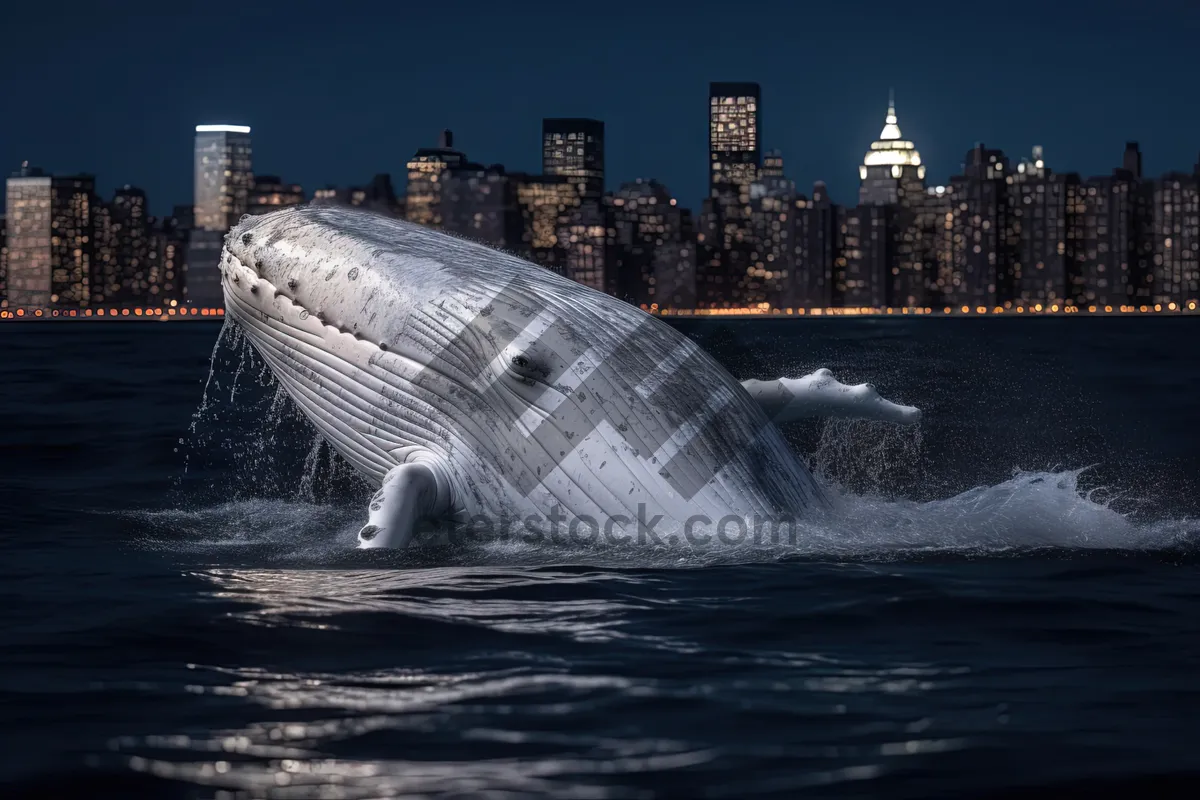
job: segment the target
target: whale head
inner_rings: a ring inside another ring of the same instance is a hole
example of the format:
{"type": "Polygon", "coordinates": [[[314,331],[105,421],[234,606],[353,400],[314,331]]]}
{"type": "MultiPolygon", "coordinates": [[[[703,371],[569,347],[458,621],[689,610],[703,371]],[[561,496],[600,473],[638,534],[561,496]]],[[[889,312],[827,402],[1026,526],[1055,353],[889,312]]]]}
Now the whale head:
{"type": "Polygon", "coordinates": [[[821,491],[749,394],[706,352],[665,323],[613,297],[599,293],[511,254],[392,218],[341,207],[299,207],[244,219],[227,237],[220,264],[228,317],[239,323],[294,401],[343,457],[377,485],[396,464],[426,463],[436,472],[439,502],[459,514],[546,513],[555,506],[578,517],[635,519],[637,514],[663,514],[680,523],[693,512],[771,513],[797,511],[821,499],[821,491]]]}

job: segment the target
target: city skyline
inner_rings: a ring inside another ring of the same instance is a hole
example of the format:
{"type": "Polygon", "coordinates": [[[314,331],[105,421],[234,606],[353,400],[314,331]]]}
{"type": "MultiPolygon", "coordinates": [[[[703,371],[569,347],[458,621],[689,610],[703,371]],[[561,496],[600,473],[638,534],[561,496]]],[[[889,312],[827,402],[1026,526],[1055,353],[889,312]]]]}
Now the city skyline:
{"type": "MultiPolygon", "coordinates": [[[[764,157],[783,158],[788,165],[787,174],[797,187],[810,187],[822,182],[827,186],[831,201],[840,205],[852,205],[864,199],[862,182],[866,179],[862,173],[864,166],[862,150],[879,144],[880,140],[889,138],[887,129],[896,124],[896,116],[903,107],[897,100],[895,89],[888,89],[886,103],[876,104],[878,120],[872,129],[878,133],[866,136],[856,148],[857,156],[848,167],[839,164],[830,171],[853,173],[854,187],[842,186],[840,195],[834,182],[819,175],[810,182],[793,174],[793,162],[786,150],[774,145],[770,138],[759,133],[760,139],[756,149],[749,151],[757,155],[760,167],[764,157]]],[[[1095,171],[1075,169],[1068,161],[1058,158],[1043,145],[1035,142],[1022,150],[1015,150],[977,139],[973,141],[973,147],[984,147],[1012,158],[1021,158],[1031,153],[1053,165],[1056,172],[1077,174],[1084,178],[1102,176],[1112,169],[1118,148],[1132,141],[1139,144],[1144,174],[1148,177],[1182,171],[1190,171],[1200,160],[1200,136],[1191,162],[1165,165],[1160,171],[1153,167],[1162,160],[1148,155],[1144,142],[1127,137],[1110,143],[1107,162],[1095,171]]],[[[34,165],[48,175],[61,176],[83,175],[94,180],[98,196],[112,196],[133,186],[145,193],[147,210],[154,216],[166,216],[190,199],[194,200],[197,176],[194,166],[188,170],[190,181],[178,195],[166,199],[156,198],[142,185],[130,180],[115,180],[108,191],[103,188],[111,185],[96,169],[58,170],[45,163],[22,158],[0,169],[5,176],[21,171],[21,164],[34,165]]],[[[349,176],[346,180],[328,180],[308,184],[294,178],[293,174],[303,170],[286,168],[260,171],[257,166],[260,159],[256,156],[252,177],[280,178],[290,186],[300,186],[309,200],[335,187],[358,185],[366,175],[388,175],[395,181],[394,190],[404,193],[410,175],[405,165],[412,160],[412,152],[433,151],[443,146],[443,137],[451,132],[450,127],[431,130],[429,140],[418,145],[399,164],[395,170],[374,168],[362,175],[349,176]]],[[[473,148],[469,154],[482,163],[501,166],[509,172],[534,174],[542,172],[546,154],[544,123],[549,120],[560,122],[585,122],[598,124],[603,138],[606,125],[604,119],[583,117],[573,118],[539,117],[537,121],[541,133],[527,149],[533,153],[534,162],[527,169],[512,165],[505,161],[488,158],[473,148]]],[[[712,190],[713,170],[701,170],[705,185],[704,191],[694,200],[681,196],[670,182],[654,174],[617,177],[602,163],[599,171],[604,182],[603,191],[613,193],[626,184],[649,181],[665,186],[684,208],[698,208],[712,190]]],[[[194,136],[201,133],[212,135],[253,135],[255,141],[259,140],[259,128],[241,121],[211,121],[198,124],[192,123],[176,138],[188,138],[189,150],[194,151],[197,145],[194,136]]],[[[928,186],[949,185],[951,178],[969,165],[960,153],[970,151],[959,148],[960,155],[956,166],[940,180],[926,156],[920,158],[921,178],[928,186]]],[[[917,151],[928,152],[929,148],[907,132],[903,144],[917,151]]],[[[756,82],[727,83],[712,81],[706,86],[762,86],[756,82]]],[[[904,129],[921,129],[921,125],[909,123],[910,115],[904,114],[904,129]]],[[[608,161],[603,140],[601,154],[603,160],[608,161]]],[[[769,108],[772,100],[758,100],[769,108]]],[[[455,131],[455,143],[462,143],[455,131]]],[[[486,143],[477,150],[487,151],[486,143]]],[[[0,183],[0,191],[6,191],[5,185],[0,183]]],[[[763,115],[769,119],[770,110],[763,115]]],[[[243,187],[247,193],[252,186],[243,187]]]]}
{"type": "Polygon", "coordinates": [[[687,13],[660,7],[639,10],[637,16],[563,8],[550,15],[526,6],[488,15],[482,3],[450,2],[434,19],[365,2],[340,10],[331,25],[323,5],[295,2],[284,20],[262,9],[248,10],[239,23],[257,45],[227,49],[215,60],[210,44],[227,35],[220,17],[173,6],[148,6],[132,26],[71,0],[56,12],[31,7],[8,13],[16,28],[55,29],[55,47],[77,58],[53,59],[33,76],[23,68],[42,46],[26,37],[14,37],[0,53],[6,96],[20,124],[0,127],[0,155],[6,172],[26,159],[56,174],[94,172],[102,195],[127,183],[144,188],[156,215],[188,197],[189,173],[178,163],[191,144],[178,135],[200,119],[253,125],[261,154],[257,169],[309,187],[354,183],[379,171],[399,177],[410,154],[449,127],[475,159],[530,173],[538,169],[538,125],[542,117],[589,117],[604,120],[610,189],[637,177],[656,178],[691,208],[707,193],[703,99],[709,80],[756,80],[769,99],[761,145],[783,151],[798,185],[825,180],[836,202],[852,203],[859,150],[875,136],[889,87],[895,89],[907,136],[920,146],[931,176],[941,180],[957,172],[963,153],[977,140],[1017,155],[1039,144],[1059,170],[1103,174],[1124,140],[1141,142],[1149,175],[1195,161],[1200,110],[1188,102],[1197,8],[1193,2],[1091,3],[1086,16],[1058,8],[1016,3],[999,15],[938,1],[888,13],[868,1],[851,9],[746,3],[744,34],[722,40],[719,57],[711,36],[714,4],[689,4],[687,13]],[[54,91],[78,59],[97,58],[121,78],[101,91],[81,90],[65,104],[54,91]],[[403,54],[379,43],[403,36],[403,54]],[[430,29],[439,34],[404,36],[405,31],[430,29]]]}
{"type": "MultiPolygon", "coordinates": [[[[822,181],[808,193],[789,178],[784,154],[763,146],[764,95],[757,82],[710,82],[707,108],[709,194],[696,209],[686,208],[664,184],[650,178],[606,186],[605,123],[593,118],[542,118],[542,169],[532,174],[475,162],[455,145],[452,130],[443,130],[435,147],[421,147],[408,159],[403,190],[397,193],[388,174],[376,174],[369,184],[315,189],[311,202],[362,206],[509,250],[578,282],[650,310],[727,309],[914,308],[1048,310],[1134,305],[1193,309],[1200,294],[1200,157],[1191,169],[1147,176],[1138,142],[1127,142],[1120,163],[1108,174],[1088,176],[1054,170],[1039,145],[1017,163],[1001,150],[978,143],[965,154],[960,171],[943,184],[931,181],[919,149],[901,130],[894,95],[890,95],[883,126],[860,160],[857,203],[834,203],[822,181]]],[[[7,180],[6,217],[0,220],[0,307],[61,310],[112,307],[220,308],[223,299],[216,264],[226,231],[245,215],[309,200],[304,188],[274,175],[255,175],[251,126],[208,122],[194,126],[193,201],[166,217],[150,216],[145,191],[126,185],[108,202],[96,191],[94,175],[51,175],[27,162],[7,180]]]]}

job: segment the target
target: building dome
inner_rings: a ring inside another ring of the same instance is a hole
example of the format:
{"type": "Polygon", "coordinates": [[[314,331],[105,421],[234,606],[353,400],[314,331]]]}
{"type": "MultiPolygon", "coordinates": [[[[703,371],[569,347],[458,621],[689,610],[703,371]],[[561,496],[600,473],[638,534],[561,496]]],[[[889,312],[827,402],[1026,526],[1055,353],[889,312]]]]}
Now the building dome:
{"type": "Polygon", "coordinates": [[[861,170],[864,178],[868,167],[897,167],[891,171],[898,174],[903,167],[916,167],[923,174],[921,157],[913,142],[904,140],[901,133],[893,101],[889,105],[884,126],[877,140],[872,143],[865,156],[861,170]]]}

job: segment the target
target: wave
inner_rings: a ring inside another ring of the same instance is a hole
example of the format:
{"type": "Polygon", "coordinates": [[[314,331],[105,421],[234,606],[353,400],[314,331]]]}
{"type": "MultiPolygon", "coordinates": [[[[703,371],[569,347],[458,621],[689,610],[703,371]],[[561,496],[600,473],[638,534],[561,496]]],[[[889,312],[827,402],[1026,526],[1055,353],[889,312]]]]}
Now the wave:
{"type": "Polygon", "coordinates": [[[242,552],[245,556],[295,564],[423,566],[451,562],[463,566],[507,564],[538,565],[573,564],[608,567],[682,567],[775,561],[786,558],[892,559],[939,553],[984,556],[1044,549],[1166,550],[1189,544],[1200,532],[1200,521],[1189,519],[1140,520],[1095,499],[1096,491],[1084,492],[1079,485],[1084,469],[1022,472],[999,484],[974,488],[947,499],[921,502],[842,492],[836,510],[815,514],[799,522],[794,529],[730,532],[728,536],[684,537],[677,531],[656,531],[654,536],[617,542],[599,536],[585,540],[570,537],[564,527],[537,537],[521,532],[490,534],[458,525],[432,531],[415,547],[405,551],[357,551],[355,535],[362,523],[363,511],[359,505],[319,504],[303,500],[247,499],[198,508],[133,512],[146,526],[142,542],[147,547],[215,556],[242,552]]]}

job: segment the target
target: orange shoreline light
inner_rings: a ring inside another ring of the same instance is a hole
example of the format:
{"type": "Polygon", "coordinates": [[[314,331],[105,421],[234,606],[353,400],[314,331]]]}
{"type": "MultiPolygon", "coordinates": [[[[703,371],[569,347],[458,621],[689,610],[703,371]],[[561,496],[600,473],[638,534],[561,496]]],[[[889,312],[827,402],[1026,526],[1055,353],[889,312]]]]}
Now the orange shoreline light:
{"type": "MultiPolygon", "coordinates": [[[[1200,300],[1193,299],[1185,301],[1171,301],[1165,304],[1104,306],[1043,305],[969,306],[936,308],[928,307],[849,307],[777,308],[765,303],[747,307],[691,309],[664,308],[654,304],[642,308],[653,315],[668,317],[839,317],[905,315],[934,316],[978,316],[1001,315],[1055,316],[1085,311],[1089,314],[1102,313],[1182,315],[1200,314],[1200,300]]],[[[80,309],[0,308],[0,321],[31,319],[149,318],[208,319],[225,316],[225,308],[179,306],[169,307],[84,308],[80,309]]]]}

